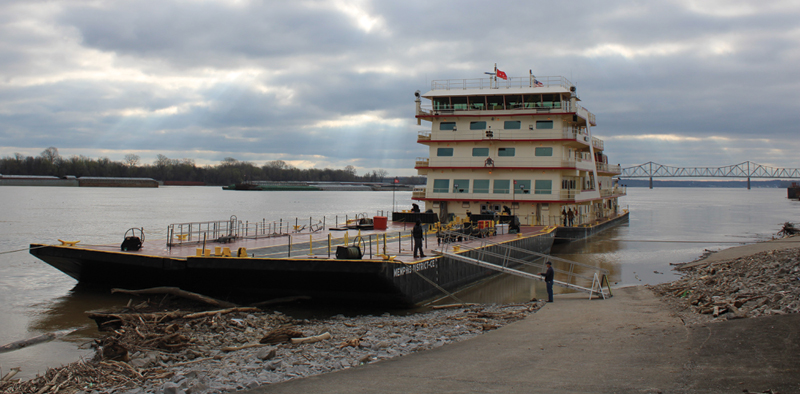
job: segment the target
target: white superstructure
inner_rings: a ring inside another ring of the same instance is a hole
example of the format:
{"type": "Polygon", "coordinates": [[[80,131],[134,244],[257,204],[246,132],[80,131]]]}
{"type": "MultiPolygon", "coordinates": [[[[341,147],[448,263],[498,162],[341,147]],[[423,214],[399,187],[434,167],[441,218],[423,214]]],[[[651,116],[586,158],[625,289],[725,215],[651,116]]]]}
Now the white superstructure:
{"type": "Polygon", "coordinates": [[[468,211],[473,214],[500,212],[506,207],[519,217],[523,225],[562,225],[569,209],[575,214],[574,225],[586,224],[611,216],[619,210],[617,198],[626,192],[614,183],[612,177],[620,173],[620,166],[608,164],[603,141],[592,136],[592,129],[596,124],[594,114],[580,106],[575,86],[564,77],[536,77],[532,76],[496,81],[492,78],[464,80],[433,80],[429,93],[417,94],[416,119],[431,122],[431,129],[418,132],[418,143],[429,146],[429,157],[417,158],[415,167],[420,175],[427,175],[427,185],[414,190],[413,199],[425,202],[425,210],[430,209],[446,221],[454,217],[465,217],[468,211]]]}

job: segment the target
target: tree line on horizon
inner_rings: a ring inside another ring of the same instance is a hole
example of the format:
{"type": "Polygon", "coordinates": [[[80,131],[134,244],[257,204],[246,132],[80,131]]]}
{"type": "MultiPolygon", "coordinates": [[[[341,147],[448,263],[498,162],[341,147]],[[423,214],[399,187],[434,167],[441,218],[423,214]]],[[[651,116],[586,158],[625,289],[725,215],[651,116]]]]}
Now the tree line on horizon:
{"type": "MultiPolygon", "coordinates": [[[[94,159],[82,155],[65,158],[59,155],[57,148],[49,147],[36,157],[17,154],[0,158],[0,174],[11,175],[30,175],[63,177],[69,175],[80,177],[127,177],[150,178],[162,181],[177,181],[200,182],[210,185],[227,185],[251,181],[296,181],[319,182],[380,182],[391,181],[387,176],[387,170],[379,169],[358,176],[355,166],[349,165],[342,169],[298,169],[281,160],[271,161],[260,167],[249,162],[237,160],[231,157],[224,158],[218,165],[197,166],[193,159],[171,159],[160,153],[152,164],[140,164],[140,156],[133,154],[126,155],[123,161],[113,161],[106,157],[94,159]]],[[[425,183],[421,177],[402,177],[399,182],[405,184],[414,184],[425,183]]]]}

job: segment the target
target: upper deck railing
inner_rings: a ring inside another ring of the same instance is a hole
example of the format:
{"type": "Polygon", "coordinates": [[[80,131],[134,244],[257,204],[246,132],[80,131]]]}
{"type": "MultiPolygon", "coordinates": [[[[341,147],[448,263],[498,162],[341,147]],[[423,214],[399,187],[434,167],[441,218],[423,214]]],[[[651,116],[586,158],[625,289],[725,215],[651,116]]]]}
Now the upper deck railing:
{"type": "Polygon", "coordinates": [[[499,79],[495,82],[493,78],[463,79],[437,80],[431,81],[431,90],[457,90],[480,89],[499,89],[522,88],[545,87],[561,87],[568,90],[574,86],[570,81],[563,77],[559,76],[547,76],[537,77],[531,76],[529,77],[511,77],[506,80],[499,79]]]}

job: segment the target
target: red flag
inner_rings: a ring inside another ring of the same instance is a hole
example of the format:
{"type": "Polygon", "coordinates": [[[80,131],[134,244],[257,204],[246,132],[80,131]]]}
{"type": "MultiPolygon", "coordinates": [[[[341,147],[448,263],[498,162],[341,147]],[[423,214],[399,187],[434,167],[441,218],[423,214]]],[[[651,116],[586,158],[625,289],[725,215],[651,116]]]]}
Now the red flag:
{"type": "Polygon", "coordinates": [[[507,80],[507,76],[505,72],[498,70],[497,71],[497,77],[502,79],[507,80]]]}
{"type": "Polygon", "coordinates": [[[395,184],[399,183],[399,179],[397,178],[395,178],[394,181],[395,184]]]}

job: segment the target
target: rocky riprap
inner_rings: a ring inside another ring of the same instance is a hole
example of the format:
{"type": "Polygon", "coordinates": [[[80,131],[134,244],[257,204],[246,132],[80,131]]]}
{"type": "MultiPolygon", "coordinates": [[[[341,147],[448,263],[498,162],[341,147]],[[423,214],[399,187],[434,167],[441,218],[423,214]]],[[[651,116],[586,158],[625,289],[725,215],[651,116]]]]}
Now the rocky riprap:
{"type": "Polygon", "coordinates": [[[652,290],[661,295],[665,301],[678,307],[680,316],[686,324],[724,319],[730,319],[794,313],[800,312],[800,248],[775,251],[764,252],[728,261],[709,263],[700,262],[687,264],[677,268],[684,275],[681,279],[673,282],[650,286],[652,290]]]}
{"type": "Polygon", "coordinates": [[[435,310],[401,316],[393,315],[347,317],[340,315],[328,319],[298,320],[280,313],[242,311],[238,308],[216,312],[159,312],[114,314],[111,323],[118,324],[111,333],[98,341],[97,355],[94,360],[84,360],[59,368],[52,368],[43,375],[27,381],[0,381],[0,393],[39,393],[43,392],[82,393],[222,393],[344,369],[401,356],[463,340],[521,319],[541,308],[542,302],[509,305],[473,305],[435,310]],[[299,336],[329,338],[310,343],[293,344],[290,337],[299,336]],[[269,338],[285,338],[281,343],[260,343],[269,338]],[[282,337],[279,333],[294,333],[282,337]]]}

